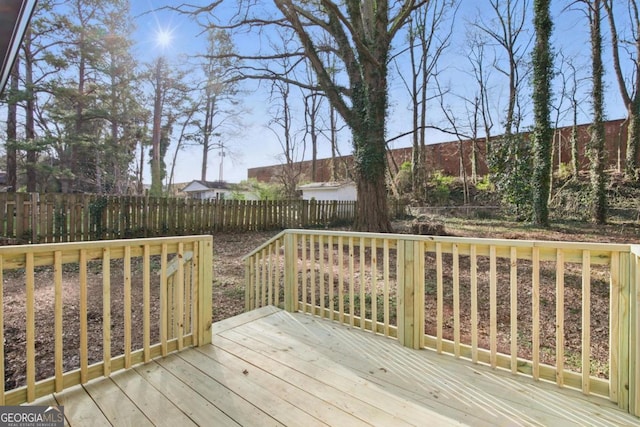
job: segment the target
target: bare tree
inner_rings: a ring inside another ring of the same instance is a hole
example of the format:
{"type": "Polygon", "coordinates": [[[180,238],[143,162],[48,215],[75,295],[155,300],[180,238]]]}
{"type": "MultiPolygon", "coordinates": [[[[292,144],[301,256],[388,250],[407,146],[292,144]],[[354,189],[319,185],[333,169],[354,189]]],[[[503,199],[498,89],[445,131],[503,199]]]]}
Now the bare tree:
{"type": "MultiPolygon", "coordinates": [[[[467,58],[471,67],[471,72],[477,88],[474,103],[474,129],[473,133],[474,147],[478,133],[478,115],[482,119],[482,123],[485,143],[485,149],[484,158],[486,163],[491,155],[491,137],[494,124],[490,103],[490,92],[489,83],[491,76],[491,66],[487,66],[487,41],[483,34],[478,32],[471,32],[467,34],[467,43],[469,47],[467,58]]],[[[474,149],[473,154],[474,155],[473,166],[477,165],[476,151],[474,149]]]]}
{"type": "MultiPolygon", "coordinates": [[[[320,92],[316,90],[312,90],[303,96],[304,102],[305,140],[308,135],[311,143],[311,151],[312,155],[311,162],[311,174],[310,179],[314,182],[318,180],[317,172],[317,163],[319,136],[322,131],[321,127],[320,115],[322,104],[322,96],[320,92]]],[[[310,81],[313,76],[309,76],[310,81]]]]}
{"type": "Polygon", "coordinates": [[[201,91],[204,108],[204,118],[193,121],[199,131],[198,141],[202,146],[201,180],[207,180],[208,157],[211,150],[220,148],[220,143],[214,143],[214,137],[221,138],[227,134],[235,131],[235,126],[240,113],[235,109],[239,102],[236,98],[238,94],[238,82],[230,77],[234,70],[238,65],[238,61],[234,57],[235,47],[227,31],[216,29],[208,29],[207,34],[207,50],[202,57],[205,61],[201,64],[205,77],[205,84],[201,91]]]}
{"type": "Polygon", "coordinates": [[[523,93],[530,68],[527,60],[531,41],[526,24],[529,20],[529,0],[489,0],[492,20],[476,23],[475,27],[482,31],[501,54],[497,54],[493,66],[498,72],[506,77],[508,85],[508,96],[504,122],[504,133],[502,137],[491,144],[491,154],[488,160],[493,181],[505,201],[515,209],[516,216],[523,221],[531,216],[531,175],[532,171],[531,148],[529,143],[520,132],[524,106],[523,93]]]}
{"type": "Polygon", "coordinates": [[[291,84],[277,80],[272,82],[271,96],[272,114],[272,118],[269,124],[269,128],[274,134],[280,144],[282,150],[280,154],[283,160],[279,178],[283,187],[285,196],[292,199],[296,197],[296,189],[302,174],[302,168],[299,160],[304,157],[304,139],[299,139],[295,131],[292,111],[291,84]]]}
{"type": "Polygon", "coordinates": [[[630,33],[628,38],[622,37],[615,20],[622,15],[615,13],[613,0],[603,0],[602,4],[606,10],[611,34],[613,65],[621,97],[627,110],[627,141],[624,173],[627,177],[635,180],[639,179],[637,163],[638,149],[640,142],[640,14],[637,0],[630,0],[626,3],[628,8],[629,28],[630,33]],[[631,78],[627,80],[623,72],[619,51],[621,47],[628,50],[627,55],[631,68],[631,78]]]}
{"type": "MultiPolygon", "coordinates": [[[[304,67],[308,63],[316,74],[319,87],[352,131],[358,193],[357,218],[354,226],[357,230],[380,231],[392,231],[387,206],[386,181],[386,150],[385,139],[388,96],[387,78],[389,55],[392,41],[415,9],[427,3],[427,0],[377,1],[346,0],[342,1],[295,2],[291,0],[272,0],[274,2],[236,1],[241,9],[227,26],[236,29],[261,31],[268,27],[290,28],[297,36],[300,45],[286,53],[296,61],[291,65],[304,67]],[[336,85],[323,54],[329,47],[321,42],[329,38],[332,42],[333,52],[340,61],[344,71],[345,83],[336,85]],[[278,12],[258,7],[267,3],[275,5],[278,12]]],[[[297,80],[292,72],[274,74],[270,69],[257,70],[248,68],[246,78],[278,79],[302,86],[309,86],[297,80]]],[[[209,15],[222,0],[208,6],[191,10],[209,15]]],[[[275,55],[269,52],[259,53],[246,56],[264,59],[275,55]]]]}
{"type": "Polygon", "coordinates": [[[606,162],[604,117],[604,95],[603,76],[604,70],[602,58],[601,12],[602,6],[602,0],[579,0],[585,7],[585,13],[589,22],[591,46],[591,66],[592,82],[591,99],[593,111],[593,117],[590,129],[590,139],[588,143],[587,152],[590,161],[591,201],[591,216],[593,221],[599,224],[605,224],[607,215],[606,178],[604,171],[606,162]]]}
{"type": "Polygon", "coordinates": [[[163,181],[166,175],[166,166],[164,158],[171,141],[174,125],[179,122],[180,118],[191,111],[189,93],[184,81],[185,71],[174,65],[169,66],[165,57],[160,56],[152,63],[147,71],[147,77],[154,91],[152,95],[153,103],[150,164],[151,163],[151,180],[150,196],[161,196],[163,192],[163,181]]]}
{"type": "MultiPolygon", "coordinates": [[[[444,116],[448,124],[448,133],[455,135],[458,142],[459,175],[463,185],[463,192],[464,204],[469,204],[469,192],[468,179],[465,162],[466,155],[464,149],[464,140],[472,140],[472,136],[463,131],[463,126],[458,119],[461,115],[455,113],[452,107],[445,102],[445,95],[447,92],[440,84],[436,75],[434,79],[437,90],[437,96],[440,109],[444,116]]],[[[466,114],[467,119],[471,117],[469,114],[466,114]]],[[[473,118],[471,125],[473,133],[473,118]]]]}
{"type": "Polygon", "coordinates": [[[521,120],[521,109],[519,105],[521,88],[526,81],[527,73],[522,67],[531,41],[526,32],[527,13],[529,6],[529,0],[489,0],[493,15],[493,19],[489,22],[476,23],[475,26],[490,37],[506,54],[506,67],[495,61],[494,67],[508,79],[508,99],[504,125],[505,132],[507,136],[519,131],[521,120]]]}
{"type": "MultiPolygon", "coordinates": [[[[427,104],[429,96],[429,82],[433,79],[442,55],[449,46],[453,30],[454,16],[458,6],[457,0],[433,0],[424,5],[409,17],[407,26],[408,38],[408,46],[406,52],[409,56],[411,67],[411,80],[404,79],[404,72],[398,73],[404,84],[411,98],[410,105],[413,126],[411,171],[413,199],[419,204],[424,202],[426,178],[426,140],[425,135],[427,124],[427,104]],[[449,25],[445,27],[447,20],[449,25]]],[[[396,67],[400,70],[400,66],[396,57],[395,60],[396,67]]]]}

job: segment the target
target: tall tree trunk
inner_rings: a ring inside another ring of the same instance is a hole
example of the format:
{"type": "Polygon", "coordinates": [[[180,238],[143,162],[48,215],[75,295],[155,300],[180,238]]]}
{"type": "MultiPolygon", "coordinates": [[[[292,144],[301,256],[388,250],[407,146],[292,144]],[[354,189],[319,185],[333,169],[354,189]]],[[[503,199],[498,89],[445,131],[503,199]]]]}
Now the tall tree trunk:
{"type": "Polygon", "coordinates": [[[572,124],[570,141],[571,145],[571,153],[572,171],[572,175],[574,179],[579,179],[580,167],[579,149],[578,142],[578,124],[577,120],[578,112],[577,105],[577,101],[574,97],[573,110],[573,120],[572,124]]]}
{"type": "Polygon", "coordinates": [[[162,171],[160,159],[161,157],[161,144],[162,130],[161,126],[162,106],[163,84],[163,58],[158,58],[156,63],[155,78],[154,111],[153,109],[152,144],[151,175],[151,181],[150,196],[158,197],[162,195],[162,171]]]}
{"type": "Polygon", "coordinates": [[[35,148],[35,101],[33,77],[33,56],[31,50],[31,44],[32,34],[31,29],[28,29],[23,46],[25,54],[25,83],[27,95],[26,98],[25,121],[25,137],[30,148],[27,151],[26,162],[27,192],[37,192],[37,179],[36,166],[38,158],[37,152],[35,148]]]}
{"type": "Polygon", "coordinates": [[[552,24],[549,9],[551,0],[534,0],[534,20],[536,36],[533,57],[533,92],[534,114],[533,149],[533,173],[531,185],[533,192],[533,208],[534,224],[548,228],[549,222],[549,213],[548,204],[550,189],[553,132],[551,128],[550,118],[551,81],[553,70],[550,43],[550,37],[552,30],[552,24]]]}
{"type": "Polygon", "coordinates": [[[10,90],[10,101],[7,110],[7,141],[6,148],[7,180],[7,187],[9,191],[14,192],[17,190],[17,150],[16,146],[17,140],[17,92],[19,88],[19,56],[17,56],[11,73],[10,90]]]}
{"type": "MultiPolygon", "coordinates": [[[[140,142],[140,152],[139,167],[137,179],[137,195],[145,195],[143,180],[144,175],[145,153],[144,139],[142,137],[139,142],[140,142]]],[[[146,129],[146,123],[145,126],[146,129]]]]}
{"type": "Polygon", "coordinates": [[[589,153],[590,165],[591,199],[592,208],[591,215],[593,221],[599,224],[606,224],[607,210],[606,185],[606,177],[604,173],[604,167],[606,163],[603,96],[604,89],[603,84],[602,39],[600,26],[601,0],[592,0],[591,7],[591,16],[590,29],[591,39],[593,88],[592,86],[593,123],[590,130],[589,153]]]}
{"type": "Polygon", "coordinates": [[[627,113],[628,122],[626,151],[625,162],[625,175],[630,178],[636,180],[638,179],[637,163],[638,147],[640,144],[640,95],[635,95],[633,102],[628,106],[627,113]]]}
{"type": "Polygon", "coordinates": [[[354,146],[354,155],[357,178],[358,199],[356,217],[354,227],[356,231],[364,231],[391,232],[392,228],[389,220],[387,202],[386,168],[385,120],[387,103],[386,82],[386,73],[369,72],[367,88],[361,86],[353,88],[354,92],[353,96],[356,115],[359,125],[352,127],[354,146]],[[357,105],[361,102],[366,105],[357,105]]]}
{"type": "Polygon", "coordinates": [[[209,89],[207,89],[205,115],[205,119],[203,141],[202,163],[201,168],[201,181],[207,181],[208,155],[211,148],[211,140],[213,129],[213,118],[215,106],[215,98],[211,94],[209,89]]]}
{"type": "MultiPolygon", "coordinates": [[[[331,150],[330,173],[330,181],[337,181],[338,179],[337,167],[336,163],[337,161],[336,157],[337,145],[337,128],[336,130],[337,122],[336,113],[334,108],[330,106],[330,130],[331,150]]],[[[346,179],[346,175],[344,178],[346,179]]]]}

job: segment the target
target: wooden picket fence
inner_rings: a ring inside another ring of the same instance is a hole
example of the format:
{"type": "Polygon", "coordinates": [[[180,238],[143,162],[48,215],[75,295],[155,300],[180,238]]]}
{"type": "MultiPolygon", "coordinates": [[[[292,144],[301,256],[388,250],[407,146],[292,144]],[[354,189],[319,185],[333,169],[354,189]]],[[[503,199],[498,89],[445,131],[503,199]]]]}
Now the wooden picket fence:
{"type": "Polygon", "coordinates": [[[73,242],[95,240],[205,234],[224,231],[247,231],[314,227],[353,222],[355,213],[355,202],[289,200],[267,201],[213,200],[135,196],[112,196],[89,194],[74,194],[0,193],[0,244],[73,242]]]}

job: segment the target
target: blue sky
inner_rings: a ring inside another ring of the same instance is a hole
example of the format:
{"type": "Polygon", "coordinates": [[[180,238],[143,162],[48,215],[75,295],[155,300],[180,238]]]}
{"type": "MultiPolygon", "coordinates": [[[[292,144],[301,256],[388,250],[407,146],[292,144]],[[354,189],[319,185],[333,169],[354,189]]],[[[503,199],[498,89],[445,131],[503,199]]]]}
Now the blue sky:
{"type": "MultiPolygon", "coordinates": [[[[199,28],[188,17],[165,10],[159,10],[162,6],[179,4],[171,1],[143,0],[132,2],[132,13],[136,18],[136,56],[143,61],[148,61],[161,54],[174,61],[181,61],[181,54],[193,54],[203,47],[203,37],[198,37],[199,28]],[[172,31],[171,45],[163,49],[156,44],[156,37],[159,30],[172,31]]],[[[224,179],[230,182],[237,182],[247,178],[247,168],[281,163],[277,155],[282,151],[273,133],[265,127],[269,119],[268,108],[268,93],[257,82],[246,82],[243,87],[243,98],[247,112],[243,118],[244,132],[226,141],[233,155],[224,158],[224,179]]],[[[456,17],[456,22],[451,48],[442,59],[440,66],[443,71],[440,78],[442,84],[458,95],[472,96],[474,82],[461,70],[467,67],[464,38],[466,29],[475,16],[488,12],[486,1],[463,1],[456,17]]],[[[566,11],[560,19],[555,19],[554,38],[556,46],[562,46],[563,51],[578,57],[577,61],[587,73],[589,64],[588,25],[582,11],[566,11]]],[[[390,80],[390,110],[388,130],[389,137],[408,131],[410,115],[406,108],[408,99],[399,78],[392,76],[390,80]]],[[[200,165],[201,154],[197,147],[180,153],[176,167],[176,182],[187,182],[200,177],[200,165]]],[[[610,66],[605,75],[607,82],[607,118],[613,119],[623,117],[624,112],[610,66]]],[[[208,180],[216,180],[219,175],[220,157],[214,152],[210,155],[208,180]]],[[[495,97],[501,99],[497,108],[505,108],[506,78],[492,86],[495,97]]],[[[265,40],[256,40],[254,36],[235,40],[239,50],[246,50],[265,40]]],[[[431,121],[444,126],[443,118],[438,117],[438,105],[434,102],[429,108],[431,121]]],[[[439,142],[453,140],[451,136],[432,131],[428,134],[430,142],[439,142]]],[[[350,154],[349,132],[344,131],[340,145],[342,154],[350,154]]],[[[447,102],[454,111],[464,112],[462,105],[455,105],[457,98],[452,96],[447,102]]],[[[589,106],[586,98],[582,104],[583,113],[580,122],[588,121],[589,106]]],[[[568,2],[553,2],[553,12],[556,17],[568,2]]],[[[409,146],[409,137],[393,142],[392,147],[409,146]]],[[[319,149],[319,157],[326,157],[330,155],[328,143],[319,149]]],[[[604,55],[605,62],[609,62],[610,54],[608,48],[604,55]]],[[[194,1],[190,4],[205,5],[206,1],[194,1]]],[[[309,149],[305,158],[310,158],[309,149]]],[[[603,31],[607,28],[604,20],[603,31]]],[[[525,118],[524,125],[530,124],[525,118]]],[[[604,48],[608,47],[607,39],[604,48]]]]}

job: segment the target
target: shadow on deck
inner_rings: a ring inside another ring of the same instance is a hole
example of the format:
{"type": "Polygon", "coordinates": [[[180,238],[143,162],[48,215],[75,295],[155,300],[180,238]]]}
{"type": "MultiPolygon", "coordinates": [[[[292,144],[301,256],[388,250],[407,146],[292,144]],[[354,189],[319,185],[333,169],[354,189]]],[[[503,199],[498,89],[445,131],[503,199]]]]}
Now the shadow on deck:
{"type": "Polygon", "coordinates": [[[296,426],[330,425],[334,426],[469,425],[478,426],[517,425],[566,426],[570,425],[635,426],[639,420],[608,401],[505,372],[440,355],[430,350],[413,350],[402,346],[396,341],[326,320],[299,313],[290,313],[268,306],[214,324],[212,344],[183,351],[47,397],[33,403],[39,405],[58,404],[63,406],[69,425],[226,425],[261,426],[281,425],[296,426]]]}

